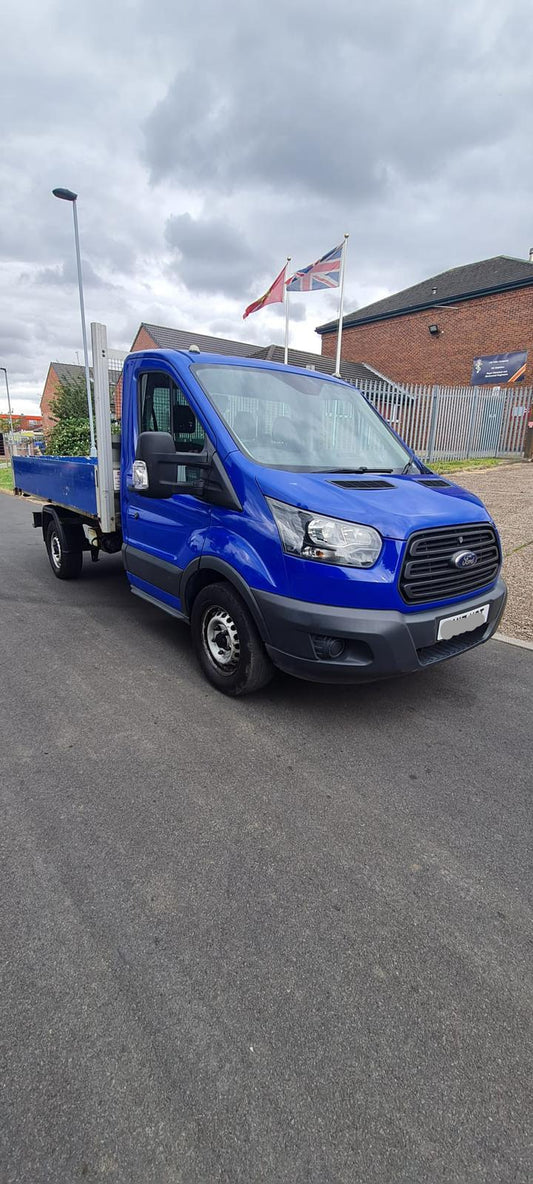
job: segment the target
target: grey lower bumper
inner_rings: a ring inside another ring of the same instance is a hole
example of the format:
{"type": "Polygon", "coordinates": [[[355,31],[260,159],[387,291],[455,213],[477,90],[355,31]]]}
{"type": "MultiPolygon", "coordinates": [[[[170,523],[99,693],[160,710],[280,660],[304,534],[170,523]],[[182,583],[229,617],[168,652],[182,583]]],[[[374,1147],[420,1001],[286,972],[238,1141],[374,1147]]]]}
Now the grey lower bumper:
{"type": "Polygon", "coordinates": [[[496,630],[505,606],[507,590],[501,577],[490,590],[458,603],[415,613],[408,613],[341,608],[304,602],[255,590],[254,595],[268,630],[267,651],[276,666],[289,673],[311,681],[346,683],[369,681],[420,670],[432,664],[457,655],[488,640],[496,630]],[[488,621],[473,631],[461,634],[449,641],[437,641],[438,625],[441,619],[489,604],[488,621]],[[324,648],[333,639],[343,646],[341,655],[324,658],[324,648]]]}

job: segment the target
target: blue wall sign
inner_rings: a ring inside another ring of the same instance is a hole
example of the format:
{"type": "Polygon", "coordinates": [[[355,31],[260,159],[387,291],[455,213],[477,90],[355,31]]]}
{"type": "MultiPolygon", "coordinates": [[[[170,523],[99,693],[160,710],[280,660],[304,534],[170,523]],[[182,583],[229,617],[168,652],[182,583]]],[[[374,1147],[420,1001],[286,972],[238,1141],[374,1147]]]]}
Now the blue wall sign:
{"type": "Polygon", "coordinates": [[[496,384],[524,381],[528,351],[513,352],[498,355],[482,356],[476,357],[473,364],[471,380],[471,385],[496,384]]]}

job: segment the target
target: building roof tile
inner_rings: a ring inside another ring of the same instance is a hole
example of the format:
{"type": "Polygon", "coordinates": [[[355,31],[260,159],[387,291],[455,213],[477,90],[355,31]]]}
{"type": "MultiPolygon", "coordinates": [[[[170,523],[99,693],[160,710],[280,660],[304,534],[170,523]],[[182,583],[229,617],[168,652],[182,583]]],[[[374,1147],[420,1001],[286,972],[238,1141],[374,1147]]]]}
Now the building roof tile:
{"type": "MultiPolygon", "coordinates": [[[[229,339],[143,323],[142,327],[145,329],[159,348],[187,350],[193,345],[197,345],[202,352],[213,353],[283,362],[284,356],[284,346],[272,344],[262,347],[255,344],[245,343],[229,339]]],[[[289,349],[289,364],[301,367],[313,368],[319,372],[333,374],[335,367],[334,359],[322,355],[300,350],[289,349]]],[[[363,363],[341,361],[341,376],[349,381],[354,382],[366,379],[374,380],[384,378],[379,372],[363,363]]]]}
{"type": "MultiPolygon", "coordinates": [[[[451,303],[455,300],[469,299],[494,292],[526,286],[533,283],[533,262],[506,256],[497,256],[492,258],[450,269],[347,315],[343,317],[343,328],[349,328],[358,324],[387,319],[415,311],[451,303]]],[[[339,320],[333,320],[317,327],[317,333],[322,334],[336,332],[339,320]]]]}

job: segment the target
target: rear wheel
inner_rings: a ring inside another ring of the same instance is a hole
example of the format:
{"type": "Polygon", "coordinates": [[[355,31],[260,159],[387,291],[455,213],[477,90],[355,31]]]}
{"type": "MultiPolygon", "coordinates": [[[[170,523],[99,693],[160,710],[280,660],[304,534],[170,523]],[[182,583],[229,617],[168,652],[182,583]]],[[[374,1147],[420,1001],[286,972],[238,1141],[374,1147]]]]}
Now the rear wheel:
{"type": "Polygon", "coordinates": [[[77,544],[75,537],[69,537],[63,527],[52,518],[46,530],[46,547],[51,567],[54,574],[58,579],[73,579],[79,577],[82,571],[83,557],[81,545],[77,544]]]}
{"type": "Polygon", "coordinates": [[[191,629],[194,648],[201,666],[208,679],[218,689],[229,696],[237,696],[255,691],[266,685],[272,678],[274,669],[267,655],[252,618],[242,599],[228,583],[217,583],[209,586],[200,591],[193,605],[191,617],[191,629]]]}

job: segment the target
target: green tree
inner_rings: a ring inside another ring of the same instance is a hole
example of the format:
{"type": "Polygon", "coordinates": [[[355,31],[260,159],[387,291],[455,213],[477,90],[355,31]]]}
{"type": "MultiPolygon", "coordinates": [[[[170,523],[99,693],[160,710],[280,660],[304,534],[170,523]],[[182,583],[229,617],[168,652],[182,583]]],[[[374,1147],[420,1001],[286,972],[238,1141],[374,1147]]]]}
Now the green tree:
{"type": "Polygon", "coordinates": [[[90,435],[85,376],[62,380],[58,385],[54,398],[50,402],[50,411],[55,421],[46,437],[46,453],[50,455],[76,456],[89,454],[90,444],[90,435]]]}
{"type": "MultiPolygon", "coordinates": [[[[54,398],[50,401],[50,410],[52,415],[57,422],[67,419],[88,419],[86,381],[84,375],[76,378],[62,380],[58,385],[54,398]]],[[[92,397],[92,382],[91,384],[91,399],[92,397]]]]}
{"type": "MultiPolygon", "coordinates": [[[[72,456],[89,455],[90,447],[90,434],[85,377],[81,377],[61,381],[58,385],[55,396],[50,402],[50,411],[55,421],[46,437],[46,454],[51,455],[72,456]]],[[[111,418],[111,430],[120,433],[120,424],[111,418]]],[[[91,397],[94,391],[91,382],[91,397]]]]}
{"type": "MultiPolygon", "coordinates": [[[[10,422],[9,415],[2,414],[0,417],[0,433],[8,435],[11,427],[10,422]]],[[[22,420],[20,416],[13,415],[13,431],[18,432],[21,428],[22,420]]]]}

